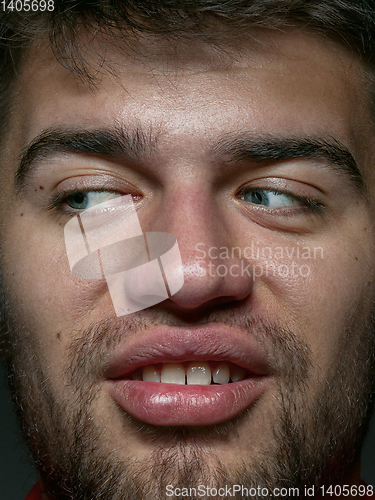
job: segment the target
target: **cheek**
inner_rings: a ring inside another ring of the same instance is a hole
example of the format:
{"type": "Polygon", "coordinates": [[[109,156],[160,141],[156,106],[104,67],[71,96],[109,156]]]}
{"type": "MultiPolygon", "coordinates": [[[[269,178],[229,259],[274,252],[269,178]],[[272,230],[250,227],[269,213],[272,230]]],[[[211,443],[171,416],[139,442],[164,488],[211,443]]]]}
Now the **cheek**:
{"type": "Polygon", "coordinates": [[[69,335],[70,331],[83,328],[87,322],[95,321],[95,314],[108,314],[111,303],[108,296],[106,282],[102,280],[81,280],[74,277],[70,270],[62,233],[58,235],[39,230],[37,224],[31,225],[22,223],[16,224],[7,235],[6,242],[3,246],[3,268],[4,284],[11,311],[16,322],[23,325],[37,334],[46,338],[57,335],[69,335]],[[33,227],[32,232],[27,227],[33,227]]]}
{"type": "Polygon", "coordinates": [[[354,347],[368,323],[374,308],[375,281],[373,268],[370,264],[371,246],[370,241],[350,240],[340,236],[323,245],[309,245],[309,252],[301,246],[300,259],[274,259],[274,265],[289,269],[289,276],[273,276],[259,283],[259,304],[263,304],[264,312],[282,324],[288,325],[310,348],[312,360],[317,376],[319,372],[324,376],[333,360],[342,354],[341,350],[343,345],[354,347]],[[291,276],[294,261],[295,276],[291,276]]]}

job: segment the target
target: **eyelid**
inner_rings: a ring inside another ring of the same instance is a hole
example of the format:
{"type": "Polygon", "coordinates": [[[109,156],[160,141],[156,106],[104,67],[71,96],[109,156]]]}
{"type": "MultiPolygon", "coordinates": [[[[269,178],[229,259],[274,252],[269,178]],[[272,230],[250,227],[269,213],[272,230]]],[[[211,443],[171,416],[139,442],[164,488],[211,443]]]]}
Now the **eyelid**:
{"type": "Polygon", "coordinates": [[[62,180],[55,185],[54,190],[61,193],[70,191],[73,192],[82,191],[80,192],[97,191],[122,192],[140,193],[139,188],[124,178],[105,173],[96,174],[92,173],[70,176],[62,180]]]}
{"type": "Polygon", "coordinates": [[[288,192],[281,192],[276,190],[253,188],[248,188],[242,191],[241,198],[243,201],[270,209],[290,209],[295,208],[302,205],[306,205],[305,201],[300,199],[300,198],[289,194],[288,192]],[[267,203],[263,204],[261,202],[257,203],[251,200],[251,194],[255,193],[266,193],[266,199],[264,199],[262,195],[261,200],[263,201],[267,201],[267,203]],[[248,199],[248,193],[250,193],[250,199],[248,199]]]}
{"type": "MultiPolygon", "coordinates": [[[[108,189],[102,189],[98,188],[94,189],[88,189],[72,189],[61,192],[51,199],[49,204],[47,208],[52,211],[54,210],[58,213],[70,217],[76,215],[80,213],[86,209],[75,209],[71,207],[63,208],[63,201],[69,196],[79,193],[88,193],[92,192],[111,193],[118,194],[119,196],[123,196],[126,194],[131,194],[108,189]]],[[[136,202],[138,198],[141,198],[136,195],[132,195],[132,199],[136,202]]]]}
{"type": "Polygon", "coordinates": [[[238,189],[239,191],[248,188],[254,188],[272,190],[284,193],[289,193],[293,196],[303,196],[307,197],[314,196],[318,196],[324,194],[320,185],[317,185],[317,182],[313,182],[311,175],[307,176],[305,172],[301,174],[302,178],[296,178],[297,175],[294,171],[294,175],[290,175],[286,174],[277,176],[272,175],[256,178],[243,183],[238,189]]]}
{"type": "Polygon", "coordinates": [[[266,186],[267,187],[257,186],[245,186],[242,190],[241,188],[240,194],[248,190],[255,191],[264,191],[275,194],[280,195],[284,195],[291,198],[296,199],[303,198],[303,197],[292,192],[288,190],[282,190],[266,186]]]}
{"type": "Polygon", "coordinates": [[[247,191],[263,191],[274,194],[279,195],[283,195],[291,199],[298,201],[304,201],[309,199],[305,196],[299,195],[294,193],[289,190],[285,190],[277,189],[273,187],[265,186],[260,186],[246,185],[241,187],[237,194],[237,197],[241,196],[247,191]]]}
{"type": "Polygon", "coordinates": [[[56,183],[52,189],[50,194],[48,208],[51,210],[56,210],[61,213],[67,215],[71,213],[76,214],[83,210],[72,208],[63,203],[65,198],[79,193],[83,193],[87,194],[91,192],[107,193],[114,193],[120,196],[131,195],[136,202],[145,195],[142,190],[134,184],[128,181],[125,177],[105,171],[94,171],[80,172],[75,172],[75,176],[69,171],[69,176],[60,178],[59,182],[56,183]]]}
{"type": "Polygon", "coordinates": [[[100,207],[112,200],[117,200],[117,203],[121,197],[121,194],[115,192],[105,191],[94,191],[90,190],[85,192],[79,192],[72,195],[68,195],[64,200],[67,206],[68,206],[68,210],[73,209],[78,210],[95,209],[96,206],[100,211],[100,207]],[[77,195],[83,195],[82,201],[80,202],[76,200],[77,195]],[[74,206],[75,204],[82,205],[88,205],[85,207],[80,208],[74,206]]]}
{"type": "Polygon", "coordinates": [[[238,198],[250,207],[257,210],[266,212],[270,214],[291,215],[297,213],[301,214],[302,212],[306,213],[306,211],[320,213],[324,210],[324,206],[315,198],[302,195],[296,194],[287,189],[282,190],[280,189],[275,189],[274,187],[261,185],[257,186],[246,184],[241,187],[236,196],[238,198]],[[253,203],[247,202],[241,198],[243,194],[246,190],[261,191],[265,191],[276,194],[286,196],[301,203],[301,207],[271,207],[253,203]]]}

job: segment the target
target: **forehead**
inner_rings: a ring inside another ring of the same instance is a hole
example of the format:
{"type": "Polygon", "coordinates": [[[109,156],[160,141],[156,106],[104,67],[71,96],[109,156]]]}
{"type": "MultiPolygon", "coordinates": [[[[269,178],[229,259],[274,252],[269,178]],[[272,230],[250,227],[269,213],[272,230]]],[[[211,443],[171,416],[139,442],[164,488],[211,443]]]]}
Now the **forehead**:
{"type": "MultiPolygon", "coordinates": [[[[21,149],[42,131],[54,126],[74,126],[87,129],[117,124],[152,129],[169,145],[171,136],[183,141],[187,148],[189,143],[208,143],[218,135],[241,129],[251,132],[294,134],[329,134],[361,154],[363,141],[368,145],[368,137],[372,132],[369,98],[364,69],[353,54],[338,44],[300,32],[292,31],[277,34],[267,31],[254,31],[247,39],[232,46],[219,49],[198,43],[184,44],[170,49],[164,44],[156,45],[154,41],[139,48],[139,55],[126,53],[107,43],[105,49],[108,66],[97,67],[96,47],[88,58],[98,78],[95,87],[79,81],[72,72],[65,69],[56,61],[48,47],[31,51],[18,83],[18,104],[15,109],[15,122],[21,149]]],[[[99,54],[104,51],[102,43],[97,49],[99,54]]]]}

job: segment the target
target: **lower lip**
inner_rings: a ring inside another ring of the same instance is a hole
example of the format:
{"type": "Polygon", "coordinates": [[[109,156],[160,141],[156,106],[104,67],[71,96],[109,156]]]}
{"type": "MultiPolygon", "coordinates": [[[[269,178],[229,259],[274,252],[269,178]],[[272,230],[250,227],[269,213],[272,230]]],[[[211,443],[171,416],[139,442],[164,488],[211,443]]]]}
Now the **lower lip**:
{"type": "Polygon", "coordinates": [[[233,418],[256,402],[265,391],[268,379],[267,377],[260,376],[251,378],[238,382],[221,385],[182,385],[119,379],[108,381],[109,393],[125,412],[145,423],[161,426],[180,425],[208,425],[221,423],[233,418]]]}

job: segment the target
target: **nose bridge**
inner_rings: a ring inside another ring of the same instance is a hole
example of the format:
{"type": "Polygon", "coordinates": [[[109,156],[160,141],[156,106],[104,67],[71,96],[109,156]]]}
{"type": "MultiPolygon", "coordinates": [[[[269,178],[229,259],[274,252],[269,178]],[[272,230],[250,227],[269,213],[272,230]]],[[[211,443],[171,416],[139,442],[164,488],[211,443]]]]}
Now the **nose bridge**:
{"type": "Polygon", "coordinates": [[[241,272],[240,257],[236,255],[234,246],[236,231],[229,228],[227,207],[217,201],[209,185],[204,184],[187,189],[182,187],[165,193],[161,203],[149,217],[148,224],[150,232],[143,232],[130,195],[107,202],[88,210],[68,222],[64,230],[69,264],[74,275],[81,278],[100,279],[104,273],[116,314],[120,316],[152,306],[166,299],[183,309],[191,309],[215,302],[240,300],[250,293],[253,277],[247,272],[241,272]]]}
{"type": "Polygon", "coordinates": [[[241,274],[240,252],[234,251],[236,240],[235,236],[236,231],[230,228],[230,221],[226,219],[228,210],[218,202],[215,194],[210,187],[195,186],[188,189],[179,188],[169,193],[162,208],[163,214],[163,230],[173,234],[177,239],[181,255],[184,274],[184,284],[181,290],[171,297],[172,301],[182,307],[193,308],[218,299],[222,300],[227,296],[229,301],[240,300],[250,293],[252,285],[252,278],[249,273],[241,274]]]}
{"type": "MultiPolygon", "coordinates": [[[[215,197],[210,188],[196,187],[178,188],[166,198],[165,204],[162,208],[165,215],[165,231],[172,233],[177,239],[182,257],[183,261],[187,266],[195,262],[202,255],[197,251],[203,245],[208,248],[217,246],[220,240],[224,245],[229,236],[224,229],[223,219],[224,213],[216,206],[215,197]]],[[[207,260],[207,256],[203,259],[207,260]]]]}

